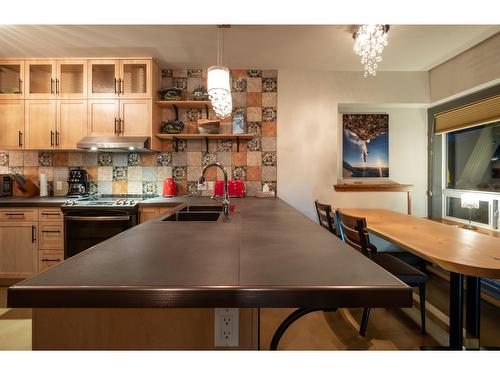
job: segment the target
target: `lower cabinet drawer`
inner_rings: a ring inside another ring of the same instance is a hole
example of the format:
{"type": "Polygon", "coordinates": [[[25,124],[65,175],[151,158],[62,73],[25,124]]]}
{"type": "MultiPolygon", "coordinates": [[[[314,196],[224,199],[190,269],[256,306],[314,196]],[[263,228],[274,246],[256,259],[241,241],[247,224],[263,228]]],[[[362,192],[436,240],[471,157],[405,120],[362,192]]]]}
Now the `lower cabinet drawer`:
{"type": "Polygon", "coordinates": [[[25,208],[5,208],[0,210],[0,221],[38,221],[38,209],[34,208],[35,209],[25,208]]]}
{"type": "Polygon", "coordinates": [[[41,250],[64,250],[64,225],[60,224],[48,223],[40,222],[39,225],[38,248],[41,250]]]}
{"type": "Polygon", "coordinates": [[[58,221],[62,223],[63,219],[63,215],[61,209],[59,208],[40,208],[39,211],[39,221],[58,221]]]}
{"type": "Polygon", "coordinates": [[[38,253],[38,272],[42,272],[59,263],[64,260],[64,254],[63,250],[39,250],[38,253]]]}

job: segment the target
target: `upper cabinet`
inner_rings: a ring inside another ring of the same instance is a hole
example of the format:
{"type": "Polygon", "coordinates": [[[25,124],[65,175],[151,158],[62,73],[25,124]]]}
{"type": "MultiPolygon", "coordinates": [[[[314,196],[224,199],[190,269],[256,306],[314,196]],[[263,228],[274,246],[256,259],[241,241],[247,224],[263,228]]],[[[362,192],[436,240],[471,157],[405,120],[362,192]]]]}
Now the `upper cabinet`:
{"type": "Polygon", "coordinates": [[[56,62],[52,60],[30,60],[25,62],[25,70],[26,90],[25,97],[31,99],[48,99],[56,97],[56,62]]]}
{"type": "Polygon", "coordinates": [[[19,99],[24,97],[24,61],[0,61],[0,99],[19,99]]]}
{"type": "Polygon", "coordinates": [[[58,98],[79,98],[86,97],[87,93],[87,60],[58,60],[57,63],[56,90],[56,94],[58,98]]]}
{"type": "Polygon", "coordinates": [[[130,60],[90,60],[88,63],[88,96],[95,98],[152,98],[152,71],[151,60],[147,59],[141,60],[130,60]]]}

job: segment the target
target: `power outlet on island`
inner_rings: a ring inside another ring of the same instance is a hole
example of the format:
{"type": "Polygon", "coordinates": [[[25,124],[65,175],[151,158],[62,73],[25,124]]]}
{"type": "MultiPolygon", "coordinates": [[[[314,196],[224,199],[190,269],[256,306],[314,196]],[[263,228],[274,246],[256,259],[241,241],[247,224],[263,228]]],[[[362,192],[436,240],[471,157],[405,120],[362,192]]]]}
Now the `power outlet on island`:
{"type": "Polygon", "coordinates": [[[239,347],[239,308],[215,308],[215,320],[214,324],[215,330],[215,347],[239,347]]]}

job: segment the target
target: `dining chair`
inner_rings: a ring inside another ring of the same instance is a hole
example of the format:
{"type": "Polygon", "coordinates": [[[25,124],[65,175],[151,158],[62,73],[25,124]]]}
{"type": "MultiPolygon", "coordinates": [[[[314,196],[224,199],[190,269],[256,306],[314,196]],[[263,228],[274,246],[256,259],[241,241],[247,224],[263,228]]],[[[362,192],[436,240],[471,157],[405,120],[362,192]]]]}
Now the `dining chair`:
{"type": "Polygon", "coordinates": [[[336,236],[340,238],[340,234],[335,224],[333,214],[332,207],[329,205],[321,203],[317,200],[315,200],[315,205],[318,218],[320,225],[329,231],[336,236]]]}
{"type": "MultiPolygon", "coordinates": [[[[366,256],[406,284],[412,287],[418,287],[419,292],[421,323],[421,328],[422,334],[425,334],[425,287],[427,279],[427,275],[401,260],[387,253],[377,252],[377,248],[371,243],[367,229],[366,219],[361,217],[357,217],[344,214],[337,210],[336,213],[337,221],[341,237],[343,241],[366,256]]],[[[363,312],[362,319],[360,326],[360,335],[365,336],[370,312],[370,308],[365,308],[363,312]]]]}

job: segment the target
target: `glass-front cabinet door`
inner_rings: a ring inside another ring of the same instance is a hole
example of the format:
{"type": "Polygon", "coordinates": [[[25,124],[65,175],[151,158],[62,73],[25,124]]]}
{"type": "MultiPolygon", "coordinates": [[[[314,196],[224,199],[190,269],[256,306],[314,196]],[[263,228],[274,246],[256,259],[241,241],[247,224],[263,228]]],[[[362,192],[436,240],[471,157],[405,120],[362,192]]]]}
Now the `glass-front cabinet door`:
{"type": "Polygon", "coordinates": [[[0,99],[18,99],[24,97],[24,61],[4,61],[0,61],[0,99]]]}
{"type": "Polygon", "coordinates": [[[132,98],[147,98],[151,97],[151,60],[121,60],[120,85],[120,96],[132,98]]]}
{"type": "Polygon", "coordinates": [[[88,63],[88,96],[96,98],[113,98],[118,97],[120,87],[119,76],[120,73],[119,68],[120,67],[119,60],[90,60],[88,63]]]}
{"type": "Polygon", "coordinates": [[[57,65],[56,92],[57,98],[81,98],[86,96],[87,92],[87,65],[85,60],[58,60],[57,65]]]}
{"type": "Polygon", "coordinates": [[[44,99],[55,98],[56,94],[56,65],[55,61],[43,60],[30,60],[25,62],[26,75],[26,92],[25,96],[30,99],[44,99]]]}

